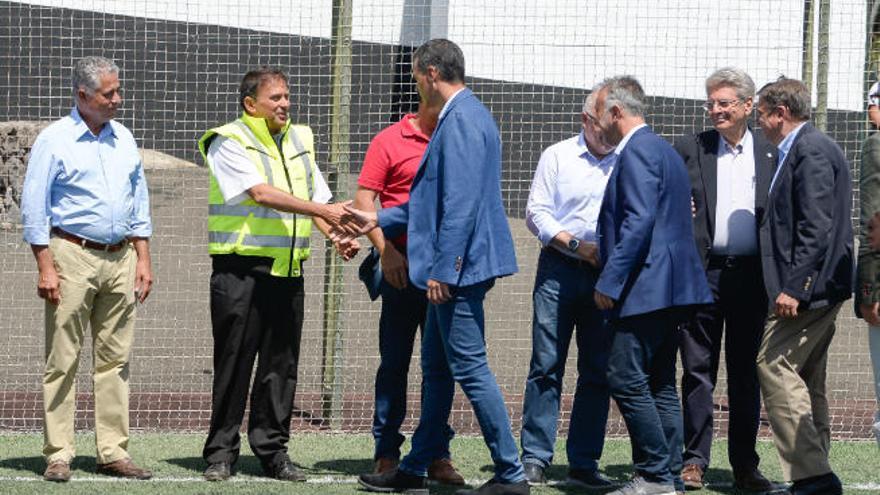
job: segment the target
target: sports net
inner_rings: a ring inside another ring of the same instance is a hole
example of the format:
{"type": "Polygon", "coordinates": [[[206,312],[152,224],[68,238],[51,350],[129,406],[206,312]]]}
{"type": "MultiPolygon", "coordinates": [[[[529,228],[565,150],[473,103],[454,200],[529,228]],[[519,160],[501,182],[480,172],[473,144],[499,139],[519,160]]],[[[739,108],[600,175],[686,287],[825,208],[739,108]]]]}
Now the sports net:
{"type": "MultiPolygon", "coordinates": [[[[206,253],[207,173],[195,145],[202,132],[237,116],[237,84],[245,71],[262,64],[281,66],[290,76],[293,121],[307,123],[315,130],[318,164],[342,200],[351,197],[366,147],[374,134],[415,107],[417,96],[409,76],[412,47],[434,37],[449,37],[464,49],[470,86],[490,108],[500,128],[504,149],[503,190],[521,272],[498,282],[486,301],[488,350],[517,432],[531,347],[532,288],[540,243],[525,229],[524,208],[534,170],[542,149],[579,132],[579,111],[589,88],[604,77],[625,73],[637,76],[652,99],[648,122],[668,140],[709,127],[702,108],[705,77],[720,66],[735,65],[747,70],[759,86],[781,75],[812,79],[816,107],[826,106],[827,131],[844,149],[857,177],[860,145],[867,136],[864,95],[877,70],[868,49],[875,14],[872,0],[838,0],[829,6],[827,36],[819,13],[824,2],[729,0],[721,9],[713,2],[663,0],[606,2],[558,1],[365,0],[354,2],[349,16],[339,1],[309,0],[257,4],[227,0],[43,0],[24,2],[0,1],[0,219],[0,430],[40,429],[43,346],[43,303],[35,296],[36,268],[28,247],[23,243],[18,206],[27,153],[37,132],[48,122],[66,115],[72,106],[69,75],[75,59],[98,53],[118,62],[126,100],[118,119],[132,130],[144,152],[154,221],[153,260],[157,284],[151,297],[140,309],[131,372],[131,424],[140,429],[205,431],[210,412],[212,341],[208,307],[209,258],[206,253]]],[[[312,238],[313,258],[306,264],[306,313],[293,427],[369,432],[373,406],[373,383],[378,362],[378,302],[370,302],[356,275],[361,256],[342,266],[339,284],[324,240],[312,238]]],[[[846,305],[830,352],[828,386],[834,435],[839,438],[868,438],[875,403],[865,324],[846,305]]],[[[90,338],[86,337],[77,384],[77,427],[92,427],[90,338]]],[[[451,422],[461,434],[479,431],[464,395],[457,394],[451,422]]],[[[410,370],[407,430],[411,431],[418,413],[420,376],[416,352],[410,370]]],[[[570,353],[560,427],[565,434],[576,375],[574,343],[570,353]]],[[[719,433],[726,431],[726,379],[722,363],[716,400],[719,433]]],[[[613,414],[608,432],[625,435],[623,422],[613,414]]]]}

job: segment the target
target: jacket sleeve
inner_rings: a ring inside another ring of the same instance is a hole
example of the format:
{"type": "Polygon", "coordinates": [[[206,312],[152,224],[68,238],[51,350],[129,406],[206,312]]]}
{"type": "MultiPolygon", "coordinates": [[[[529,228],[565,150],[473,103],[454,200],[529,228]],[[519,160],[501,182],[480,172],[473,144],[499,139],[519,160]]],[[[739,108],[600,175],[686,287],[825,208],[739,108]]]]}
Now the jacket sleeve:
{"type": "Polygon", "coordinates": [[[783,281],[783,292],[801,301],[809,301],[811,297],[818,272],[829,246],[828,234],[832,227],[832,215],[835,199],[833,194],[835,177],[832,165],[827,157],[818,146],[802,140],[791,162],[793,227],[792,235],[792,258],[787,280],[783,281]]]}
{"type": "Polygon", "coordinates": [[[875,212],[880,212],[880,133],[874,133],[865,142],[863,146],[861,166],[859,180],[859,201],[860,205],[859,226],[859,247],[856,294],[856,305],[880,302],[880,252],[872,251],[867,241],[868,223],[875,212]]]}
{"type": "Polygon", "coordinates": [[[408,210],[409,202],[396,206],[379,210],[377,215],[379,225],[382,230],[385,237],[390,238],[398,237],[407,233],[408,219],[408,210]]]}
{"type": "Polygon", "coordinates": [[[614,299],[619,300],[631,273],[641,266],[649,251],[660,193],[661,171],[656,157],[651,157],[651,152],[640,147],[629,146],[624,152],[626,159],[622,156],[618,163],[619,176],[617,181],[618,193],[622,215],[617,241],[608,256],[596,285],[596,290],[614,299]]]}
{"type": "Polygon", "coordinates": [[[492,164],[487,163],[489,139],[498,139],[497,135],[486,132],[459,112],[448,114],[444,123],[442,140],[436,144],[440,155],[441,165],[437,172],[438,188],[438,228],[429,278],[450,285],[458,285],[462,271],[463,260],[475,226],[479,205],[483,197],[480,190],[484,182],[484,175],[492,164]]]}

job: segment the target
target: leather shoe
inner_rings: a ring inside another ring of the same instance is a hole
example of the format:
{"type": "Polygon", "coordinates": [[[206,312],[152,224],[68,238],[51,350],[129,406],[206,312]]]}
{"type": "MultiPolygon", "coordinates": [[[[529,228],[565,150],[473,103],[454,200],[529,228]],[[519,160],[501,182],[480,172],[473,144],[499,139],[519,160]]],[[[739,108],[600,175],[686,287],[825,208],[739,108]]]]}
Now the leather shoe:
{"type": "Polygon", "coordinates": [[[531,462],[524,462],[523,466],[526,479],[530,484],[546,484],[545,470],[544,467],[539,464],[531,462]]]}
{"type": "Polygon", "coordinates": [[[397,468],[399,461],[398,459],[379,457],[381,458],[376,459],[373,474],[381,474],[397,468]]]}
{"type": "Polygon", "coordinates": [[[455,495],[530,495],[530,484],[525,480],[514,483],[507,483],[501,482],[493,478],[477,489],[467,489],[455,491],[455,495]]]}
{"type": "Polygon", "coordinates": [[[703,488],[703,470],[698,464],[686,464],[682,470],[681,474],[681,478],[684,484],[686,490],[699,490],[703,488]]]}
{"type": "Polygon", "coordinates": [[[842,486],[838,477],[832,472],[827,474],[794,481],[787,491],[788,495],[842,495],[842,486]]]}
{"type": "Polygon", "coordinates": [[[139,467],[134,464],[130,458],[124,458],[110,463],[102,464],[98,464],[96,470],[97,474],[126,478],[130,479],[145,480],[152,478],[152,473],[145,469],[139,467]]]}
{"type": "Polygon", "coordinates": [[[205,480],[210,481],[226,481],[232,474],[232,468],[231,463],[223,461],[221,462],[211,463],[203,473],[205,480]]]}
{"type": "Polygon", "coordinates": [[[596,470],[570,469],[568,474],[567,483],[570,485],[578,486],[590,489],[598,489],[609,488],[615,485],[609,480],[596,470]]]}
{"type": "Polygon", "coordinates": [[[297,468],[287,455],[279,456],[275,461],[268,465],[263,466],[265,474],[269,477],[283,481],[292,481],[299,482],[306,481],[306,477],[304,473],[297,468]]]}
{"type": "Polygon", "coordinates": [[[450,459],[444,459],[438,459],[432,462],[427,471],[428,479],[435,481],[441,484],[460,486],[465,485],[465,479],[457,472],[450,459]]]}
{"type": "Polygon", "coordinates": [[[43,475],[44,480],[55,482],[66,482],[70,480],[71,474],[69,463],[62,461],[54,461],[48,465],[43,475]]]}
{"type": "Polygon", "coordinates": [[[406,473],[396,468],[380,474],[361,474],[358,478],[358,482],[366,491],[373,492],[382,492],[386,493],[390,492],[405,493],[412,495],[428,495],[427,482],[427,478],[406,473]]]}
{"type": "Polygon", "coordinates": [[[737,489],[754,492],[765,492],[777,490],[778,486],[766,478],[757,468],[748,472],[734,472],[734,484],[737,489]]]}

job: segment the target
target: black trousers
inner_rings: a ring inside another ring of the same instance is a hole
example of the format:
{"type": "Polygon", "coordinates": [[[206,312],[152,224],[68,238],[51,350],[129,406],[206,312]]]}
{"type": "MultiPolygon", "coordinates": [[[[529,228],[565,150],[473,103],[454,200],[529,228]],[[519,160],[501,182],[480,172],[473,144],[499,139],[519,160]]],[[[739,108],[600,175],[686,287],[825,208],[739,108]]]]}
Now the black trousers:
{"type": "Polygon", "coordinates": [[[287,278],[270,276],[261,258],[224,255],[214,256],[210,287],[210,303],[214,342],[214,370],[210,429],[203,451],[203,457],[209,464],[224,461],[236,463],[240,448],[240,430],[249,388],[251,388],[250,411],[248,422],[248,440],[252,450],[266,467],[287,453],[293,402],[297,380],[297,372],[304,311],[303,277],[287,278]],[[253,386],[249,387],[255,358],[257,363],[253,386]]]}
{"type": "Polygon", "coordinates": [[[726,360],[729,410],[728,455],[734,473],[745,473],[758,467],[759,461],[755,448],[760,416],[760,391],[757,374],[756,359],[768,310],[763,284],[759,256],[743,257],[712,257],[707,268],[707,277],[716,304],[701,307],[692,322],[681,333],[680,351],[683,369],[682,394],[684,429],[683,464],[697,464],[704,470],[709,466],[713,429],[713,394],[717,379],[721,346],[724,342],[726,360]]]}

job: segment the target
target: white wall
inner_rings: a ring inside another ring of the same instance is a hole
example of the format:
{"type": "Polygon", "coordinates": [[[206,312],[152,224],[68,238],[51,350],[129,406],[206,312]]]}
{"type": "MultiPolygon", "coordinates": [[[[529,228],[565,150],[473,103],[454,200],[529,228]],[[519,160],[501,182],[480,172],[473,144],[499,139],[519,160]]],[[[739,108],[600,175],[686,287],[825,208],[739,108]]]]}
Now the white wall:
{"type": "MultiPolygon", "coordinates": [[[[704,98],[703,81],[712,70],[725,65],[737,65],[751,74],[758,86],[781,75],[801,77],[802,0],[727,0],[723,2],[691,0],[620,0],[613,2],[574,0],[354,0],[353,36],[357,40],[381,43],[417,43],[425,38],[445,36],[460,44],[466,55],[468,75],[495,79],[587,89],[602,78],[626,72],[640,78],[648,94],[675,97],[704,98]]],[[[325,38],[330,36],[332,17],[331,0],[291,0],[287,2],[245,2],[236,0],[36,0],[27,3],[177,21],[219,25],[325,38]]],[[[865,0],[834,0],[830,25],[829,108],[861,110],[866,8],[865,0]]]]}

